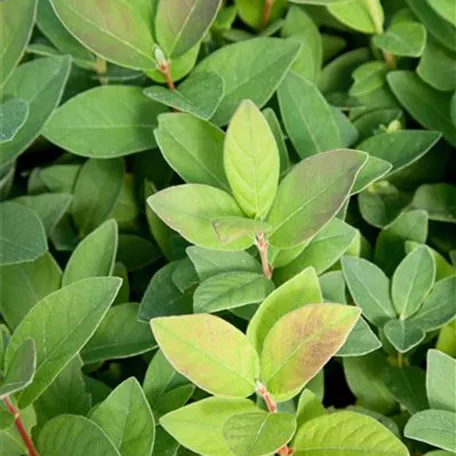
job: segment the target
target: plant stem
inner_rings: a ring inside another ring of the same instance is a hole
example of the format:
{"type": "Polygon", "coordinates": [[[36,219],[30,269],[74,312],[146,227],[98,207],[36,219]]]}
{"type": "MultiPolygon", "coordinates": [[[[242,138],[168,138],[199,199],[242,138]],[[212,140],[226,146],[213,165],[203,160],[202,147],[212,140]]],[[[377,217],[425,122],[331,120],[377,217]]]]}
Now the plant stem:
{"type": "MultiPolygon", "coordinates": [[[[257,381],[257,392],[263,399],[270,413],[277,413],[277,405],[272,397],[264,385],[257,381]]],[[[294,454],[294,450],[286,445],[285,445],[276,452],[281,456],[291,456],[294,454]]]]}
{"type": "Polygon", "coordinates": [[[260,28],[260,32],[261,31],[265,30],[269,23],[272,9],[275,0],[265,0],[260,28]]]}
{"type": "Polygon", "coordinates": [[[39,454],[35,447],[33,442],[26,429],[24,424],[21,419],[19,410],[15,407],[8,397],[4,397],[3,401],[9,412],[14,418],[15,425],[26,447],[29,456],[39,456],[39,454]]]}
{"type": "Polygon", "coordinates": [[[404,361],[405,361],[402,353],[400,352],[398,352],[397,356],[397,360],[398,366],[399,368],[403,368],[405,364],[404,361]]]}
{"type": "Polygon", "coordinates": [[[98,56],[97,56],[95,65],[95,69],[98,76],[99,81],[101,85],[105,85],[109,82],[106,76],[107,70],[107,61],[102,58],[98,56]]]}
{"type": "Polygon", "coordinates": [[[268,256],[268,244],[264,236],[264,233],[258,233],[256,237],[256,245],[260,254],[261,261],[263,273],[267,279],[271,279],[273,270],[269,263],[268,256]]]}
{"type": "Polygon", "coordinates": [[[175,85],[171,75],[171,66],[168,60],[167,62],[162,62],[159,67],[160,72],[162,73],[165,78],[168,87],[171,91],[175,90],[175,85]]]}

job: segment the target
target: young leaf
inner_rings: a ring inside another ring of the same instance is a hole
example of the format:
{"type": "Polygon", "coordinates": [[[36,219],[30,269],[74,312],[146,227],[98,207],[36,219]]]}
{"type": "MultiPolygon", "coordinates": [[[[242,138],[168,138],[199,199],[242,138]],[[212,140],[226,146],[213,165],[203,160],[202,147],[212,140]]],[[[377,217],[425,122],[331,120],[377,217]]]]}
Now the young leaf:
{"type": "Polygon", "coordinates": [[[194,313],[211,313],[243,306],[250,304],[262,302],[273,290],[274,284],[261,274],[249,272],[226,272],[212,277],[201,283],[195,291],[194,296],[194,313]]]}
{"type": "MultiPolygon", "coordinates": [[[[29,104],[29,114],[25,123],[11,142],[0,144],[0,165],[10,162],[22,154],[33,141],[37,138],[46,122],[60,101],[66,83],[70,72],[71,59],[66,55],[65,57],[52,57],[33,60],[22,65],[17,68],[2,89],[2,93],[14,95],[15,98],[20,98],[29,104]]],[[[5,8],[6,3],[1,3],[0,8],[5,8]]]]}
{"type": "Polygon", "coordinates": [[[229,447],[235,456],[262,456],[277,452],[282,447],[287,444],[295,432],[296,428],[296,421],[293,415],[286,413],[271,413],[260,411],[233,415],[224,423],[223,430],[223,435],[229,447]]]}
{"type": "Polygon", "coordinates": [[[35,20],[38,0],[28,0],[20,3],[12,2],[4,2],[0,4],[0,27],[2,31],[2,54],[0,60],[0,66],[2,69],[0,76],[0,87],[5,83],[19,62],[30,39],[33,29],[33,24],[35,20]],[[19,24],[16,20],[19,16],[21,20],[19,24]]]}
{"type": "MultiPolygon", "coordinates": [[[[263,22],[264,20],[262,16],[264,4],[263,4],[262,0],[235,0],[235,5],[240,18],[251,27],[255,29],[259,29],[264,26],[263,22]]],[[[270,22],[273,22],[277,20],[281,17],[286,5],[286,0],[278,0],[273,2],[270,14],[270,22]]]]}
{"type": "Polygon", "coordinates": [[[194,265],[200,280],[204,281],[213,276],[226,272],[244,271],[261,273],[261,265],[250,255],[246,252],[222,252],[215,250],[206,249],[199,247],[193,246],[186,249],[187,254],[194,265]]]}
{"type": "Polygon", "coordinates": [[[204,120],[210,119],[213,115],[224,95],[224,81],[217,73],[211,72],[192,73],[176,90],[171,91],[167,88],[156,85],[144,89],[143,93],[148,97],[155,101],[183,112],[192,114],[204,120]]]}
{"type": "Polygon", "coordinates": [[[224,167],[229,183],[234,195],[242,210],[251,218],[264,219],[272,206],[277,190],[279,178],[280,166],[278,149],[273,135],[265,118],[252,101],[244,100],[239,106],[231,120],[227,132],[224,145],[224,167]]]}
{"type": "Polygon", "coordinates": [[[335,450],[340,454],[365,454],[369,456],[408,456],[408,449],[396,436],[373,418],[353,412],[343,411],[322,416],[309,421],[300,428],[295,439],[296,456],[306,456],[310,454],[317,456],[323,456],[335,450]]]}
{"type": "Polygon", "coordinates": [[[115,220],[111,219],[101,225],[91,233],[76,247],[67,264],[62,279],[62,287],[82,279],[91,277],[108,276],[112,274],[117,251],[118,233],[118,229],[115,220]]]}
{"type": "Polygon", "coordinates": [[[391,171],[393,165],[387,161],[377,158],[371,155],[370,154],[366,163],[363,167],[358,175],[354,185],[351,192],[352,195],[361,192],[379,180],[391,171]]]}
{"type": "Polygon", "coordinates": [[[393,276],[391,290],[393,302],[396,310],[401,319],[406,319],[415,314],[433,286],[435,281],[436,268],[434,258],[430,249],[425,246],[421,246],[406,256],[402,262],[400,263],[393,276]]]}
{"type": "Polygon", "coordinates": [[[177,57],[183,55],[202,39],[205,33],[213,21],[221,4],[221,0],[191,0],[183,4],[178,0],[168,0],[164,2],[159,2],[155,19],[155,32],[160,45],[169,57],[177,57]]]}
{"type": "Polygon", "coordinates": [[[73,456],[83,456],[87,454],[87,448],[94,448],[94,442],[96,442],[96,451],[99,455],[108,456],[121,456],[117,449],[108,437],[97,424],[90,420],[81,416],[71,415],[60,415],[48,422],[40,433],[38,441],[38,448],[41,456],[48,456],[70,454],[73,456]]]}
{"type": "Polygon", "coordinates": [[[225,218],[215,219],[212,224],[216,232],[219,239],[223,244],[235,241],[247,235],[254,239],[257,233],[261,233],[268,234],[273,228],[266,222],[259,220],[242,217],[223,217],[225,218]]]}
{"type": "Polygon", "coordinates": [[[406,21],[397,23],[391,25],[386,32],[373,37],[372,43],[385,52],[389,52],[395,55],[400,56],[418,57],[422,55],[426,45],[426,39],[427,35],[426,28],[421,24],[417,22],[404,22],[406,21]]]}
{"type": "Polygon", "coordinates": [[[150,131],[157,126],[157,115],[166,111],[165,107],[143,96],[141,88],[125,86],[101,86],[84,92],[72,98],[55,112],[43,131],[44,136],[50,141],[62,148],[81,156],[97,158],[113,158],[153,148],[156,144],[150,131]]]}
{"type": "Polygon", "coordinates": [[[22,321],[11,338],[4,361],[8,365],[25,339],[32,337],[35,341],[37,360],[36,372],[33,383],[26,388],[19,396],[19,404],[22,408],[33,402],[65,367],[82,347],[91,336],[107,311],[115,297],[120,287],[120,278],[94,278],[80,281],[49,295],[34,306],[22,321]]]}
{"type": "Polygon", "coordinates": [[[0,385],[0,398],[11,396],[14,393],[21,391],[31,384],[35,375],[36,363],[36,353],[34,339],[28,338],[23,341],[14,354],[9,360],[9,362],[5,367],[5,376],[0,385]]]}
{"type": "Polygon", "coordinates": [[[354,300],[357,306],[363,310],[363,313],[370,322],[379,327],[383,326],[390,318],[394,318],[396,314],[390,298],[389,289],[390,285],[389,280],[381,270],[373,264],[361,258],[347,256],[342,259],[342,268],[347,285],[354,300]]]}
{"type": "Polygon", "coordinates": [[[438,282],[416,315],[410,320],[427,332],[435,330],[448,323],[454,319],[456,315],[456,309],[454,305],[454,297],[456,294],[456,276],[452,276],[438,282]]]}
{"type": "Polygon", "coordinates": [[[90,416],[91,420],[98,424],[117,449],[121,456],[135,456],[140,455],[151,456],[154,443],[155,433],[155,426],[154,417],[141,387],[135,378],[131,377],[120,384],[95,410],[90,416]]]}
{"type": "Polygon", "coordinates": [[[293,168],[280,184],[277,195],[268,218],[274,230],[270,236],[270,241],[273,246],[281,248],[290,248],[303,243],[322,229],[325,224],[335,216],[342,206],[349,194],[358,173],[367,159],[367,155],[361,152],[347,149],[340,149],[313,156],[303,161],[293,168]]]}
{"type": "Polygon", "coordinates": [[[50,0],[55,12],[60,20],[71,34],[85,46],[98,55],[121,66],[134,69],[149,69],[154,68],[156,64],[153,55],[155,45],[152,35],[151,19],[138,7],[137,2],[133,4],[119,0],[114,0],[110,2],[108,19],[105,14],[105,5],[103,0],[50,0]]]}
{"type": "Polygon", "coordinates": [[[125,169],[125,165],[121,159],[106,160],[88,159],[82,167],[77,179],[74,190],[74,196],[71,208],[71,213],[74,222],[79,232],[80,237],[84,237],[95,229],[108,218],[117,203],[122,187],[125,169]],[[101,181],[104,185],[100,186],[101,181]]]}
{"type": "Polygon", "coordinates": [[[185,113],[159,115],[159,125],[155,132],[156,140],[166,161],[187,183],[206,184],[228,191],[230,190],[223,166],[223,153],[224,133],[212,124],[185,113]]]}
{"type": "Polygon", "coordinates": [[[253,244],[253,239],[245,237],[228,244],[221,244],[211,222],[215,219],[228,216],[242,216],[243,214],[233,197],[221,190],[207,185],[195,184],[187,184],[168,188],[157,193],[148,198],[147,202],[160,218],[190,242],[203,247],[224,250],[244,250],[253,244]]]}
{"type": "Polygon", "coordinates": [[[417,190],[412,201],[412,206],[415,208],[427,211],[430,220],[451,223],[456,223],[456,209],[453,202],[454,202],[456,195],[456,186],[444,183],[436,183],[438,184],[421,185],[417,190]]]}
{"type": "Polygon", "coordinates": [[[315,84],[293,72],[289,72],[279,87],[278,94],[280,109],[286,130],[300,157],[305,158],[340,147],[342,144],[339,131],[331,109],[315,84]]]}
{"type": "Polygon", "coordinates": [[[456,413],[442,410],[425,410],[413,415],[408,422],[404,430],[404,436],[418,441],[427,443],[435,447],[447,450],[453,453],[456,452],[456,413]]]}
{"type": "Polygon", "coordinates": [[[0,144],[13,140],[16,135],[26,122],[29,114],[29,107],[28,103],[21,99],[17,98],[11,98],[0,105],[0,117],[2,120],[2,129],[0,135],[0,144]]]}
{"type": "Polygon", "coordinates": [[[14,265],[29,262],[36,260],[46,252],[48,248],[45,232],[42,223],[34,211],[20,204],[8,201],[0,204],[0,265],[14,265]]]}
{"type": "Polygon", "coordinates": [[[50,253],[46,253],[35,261],[13,265],[0,267],[0,310],[4,319],[10,328],[14,330],[19,324],[23,318],[37,302],[49,294],[59,289],[61,284],[62,271],[50,253]]]}
{"type": "Polygon", "coordinates": [[[85,364],[93,364],[98,362],[107,360],[132,357],[152,350],[156,345],[148,326],[137,321],[137,317],[139,306],[134,303],[122,303],[111,308],[102,321],[93,335],[81,351],[81,355],[85,364]]]}
{"type": "Polygon", "coordinates": [[[371,353],[380,348],[381,348],[382,344],[367,322],[362,318],[360,318],[351,332],[343,346],[337,352],[336,356],[343,357],[362,356],[371,353]]]}
{"type": "Polygon", "coordinates": [[[283,316],[294,310],[309,304],[322,303],[322,298],[317,275],[315,270],[309,267],[305,269],[290,280],[286,282],[274,291],[264,300],[251,320],[247,329],[247,336],[259,353],[261,352],[265,338],[277,321],[283,316]]]}
{"type": "Polygon", "coordinates": [[[211,71],[218,73],[223,79],[225,84],[225,95],[212,120],[217,125],[226,125],[237,107],[240,101],[248,97],[259,107],[263,106],[270,98],[284,77],[300,49],[300,44],[294,41],[262,37],[225,46],[204,59],[195,70],[196,72],[211,71]],[[264,78],[265,73],[269,76],[264,78]]]}
{"type": "Polygon", "coordinates": [[[383,371],[383,376],[385,384],[396,400],[411,414],[413,414],[425,409],[430,408],[426,396],[426,375],[424,371],[416,367],[405,366],[401,368],[397,367],[389,367],[383,371]]]}
{"type": "Polygon", "coordinates": [[[210,456],[232,456],[232,452],[228,446],[223,435],[223,429],[226,422],[233,416],[239,414],[258,411],[254,403],[246,399],[226,399],[215,397],[204,399],[170,413],[160,419],[161,426],[185,447],[199,454],[210,456]],[[210,427],[206,427],[209,420],[210,422],[210,427]]]}
{"type": "Polygon", "coordinates": [[[161,349],[174,367],[199,387],[215,395],[234,398],[240,398],[247,397],[255,391],[257,380],[259,376],[259,363],[258,356],[245,336],[237,329],[220,318],[207,314],[201,314],[177,317],[157,318],[150,321],[154,335],[161,349]]]}
{"type": "Polygon", "coordinates": [[[431,409],[446,410],[456,413],[456,404],[455,400],[456,394],[456,360],[438,350],[433,349],[428,351],[427,358],[427,364],[426,387],[427,395],[431,409]]]}
{"type": "Polygon", "coordinates": [[[442,17],[456,27],[456,22],[454,5],[451,0],[428,0],[427,3],[442,17]]]}
{"type": "Polygon", "coordinates": [[[425,333],[421,327],[412,320],[404,320],[392,319],[386,323],[383,329],[385,335],[388,340],[399,353],[406,353],[423,341],[425,337],[425,333]]]}
{"type": "Polygon", "coordinates": [[[289,313],[284,316],[274,325],[265,338],[261,358],[262,378],[269,392],[279,401],[285,401],[297,394],[309,380],[313,378],[345,342],[360,315],[360,310],[352,306],[347,306],[331,304],[315,304],[305,306],[289,313]]]}

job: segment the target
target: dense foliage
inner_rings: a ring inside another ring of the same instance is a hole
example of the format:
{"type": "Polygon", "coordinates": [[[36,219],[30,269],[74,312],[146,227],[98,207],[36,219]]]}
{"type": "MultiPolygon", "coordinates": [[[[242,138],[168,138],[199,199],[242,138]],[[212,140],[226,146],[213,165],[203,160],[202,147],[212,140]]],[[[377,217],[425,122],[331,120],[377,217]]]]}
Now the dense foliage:
{"type": "Polygon", "coordinates": [[[0,456],[288,456],[448,456],[456,453],[456,161],[453,149],[456,144],[456,1],[450,0],[58,0],[1,0],[0,9],[0,456]]]}

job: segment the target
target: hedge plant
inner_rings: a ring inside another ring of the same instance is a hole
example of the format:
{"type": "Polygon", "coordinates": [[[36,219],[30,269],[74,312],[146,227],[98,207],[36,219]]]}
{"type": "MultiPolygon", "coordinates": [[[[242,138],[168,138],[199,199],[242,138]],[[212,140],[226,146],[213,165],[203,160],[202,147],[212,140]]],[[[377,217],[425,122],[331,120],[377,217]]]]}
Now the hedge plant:
{"type": "Polygon", "coordinates": [[[355,456],[448,456],[456,452],[456,158],[456,3],[450,0],[2,0],[0,6],[0,454],[4,456],[355,456]]]}

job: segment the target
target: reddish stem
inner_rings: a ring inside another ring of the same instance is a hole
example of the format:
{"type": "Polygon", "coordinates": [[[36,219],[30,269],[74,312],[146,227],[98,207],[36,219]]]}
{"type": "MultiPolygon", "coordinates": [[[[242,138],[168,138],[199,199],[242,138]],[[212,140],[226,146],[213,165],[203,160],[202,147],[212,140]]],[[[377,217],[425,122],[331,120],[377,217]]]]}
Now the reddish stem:
{"type": "Polygon", "coordinates": [[[14,422],[17,429],[27,449],[29,456],[39,456],[39,454],[35,447],[33,442],[27,431],[21,418],[19,410],[15,407],[8,397],[4,397],[3,401],[9,412],[14,418],[14,422]]]}
{"type": "Polygon", "coordinates": [[[175,89],[175,85],[171,75],[171,69],[170,64],[169,62],[165,62],[160,65],[159,69],[165,78],[167,84],[170,91],[176,90],[175,89]]]}
{"type": "Polygon", "coordinates": [[[271,15],[273,5],[275,0],[265,0],[263,11],[262,20],[260,28],[261,31],[265,30],[269,23],[271,15]]]}
{"type": "Polygon", "coordinates": [[[264,233],[258,233],[256,237],[256,245],[260,254],[261,261],[262,265],[263,273],[267,279],[271,279],[273,273],[273,269],[269,263],[268,256],[268,244],[264,236],[264,233]]]}

